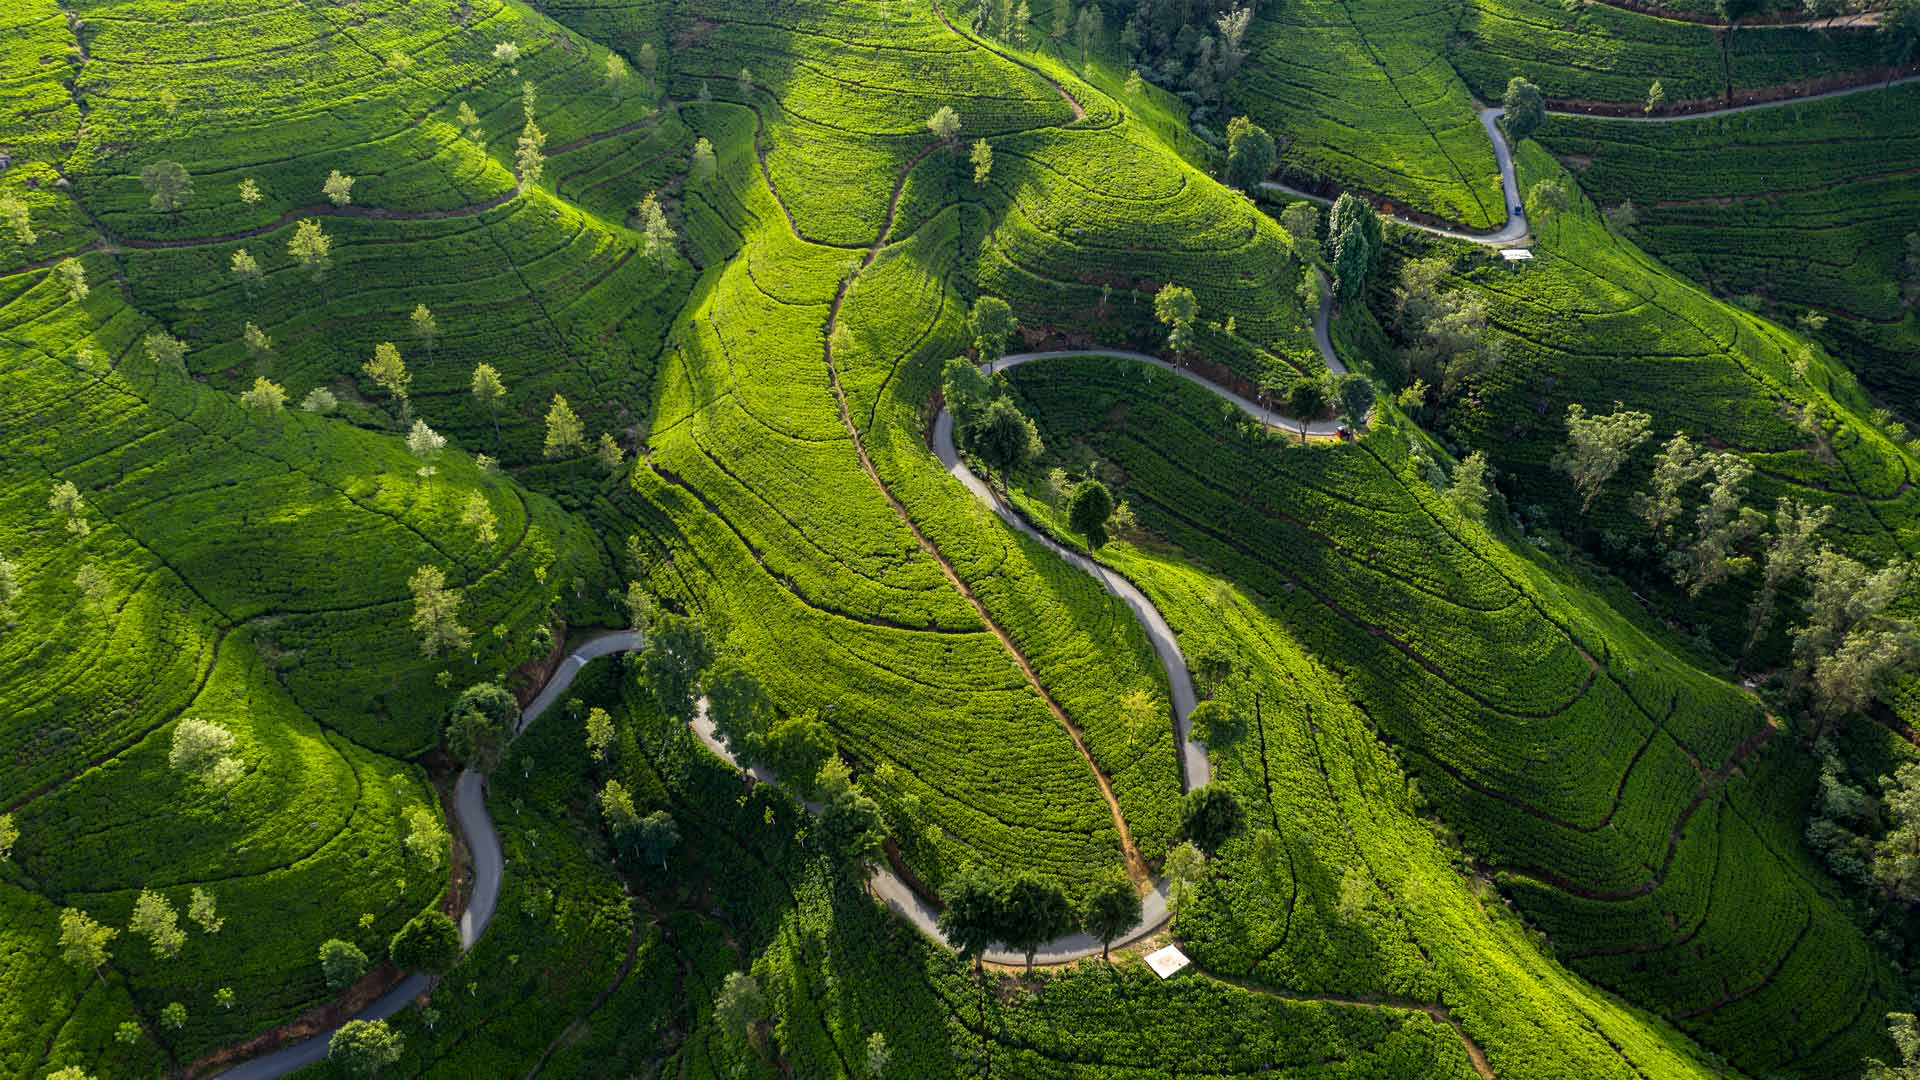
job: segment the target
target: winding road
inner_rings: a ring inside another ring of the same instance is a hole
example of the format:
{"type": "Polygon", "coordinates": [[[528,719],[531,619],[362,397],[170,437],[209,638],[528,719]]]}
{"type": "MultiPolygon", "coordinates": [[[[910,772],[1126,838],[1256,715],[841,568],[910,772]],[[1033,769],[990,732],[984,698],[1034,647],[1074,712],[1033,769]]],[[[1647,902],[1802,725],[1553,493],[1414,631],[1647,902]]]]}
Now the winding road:
{"type": "MultiPolygon", "coordinates": [[[[485,775],[465,769],[456,781],[455,814],[472,854],[474,888],[459,923],[463,951],[471,948],[486,928],[496,911],[505,864],[498,834],[486,807],[485,775]]],[[[517,736],[567,692],[577,675],[592,659],[641,647],[642,637],[634,631],[618,631],[592,636],[564,659],[538,694],[522,713],[513,733],[517,736]]],[[[216,1074],[223,1080],[273,1080],[325,1059],[336,1026],[216,1074]]],[[[434,984],[427,975],[411,974],[348,1020],[384,1019],[400,1012],[434,984]]]]}

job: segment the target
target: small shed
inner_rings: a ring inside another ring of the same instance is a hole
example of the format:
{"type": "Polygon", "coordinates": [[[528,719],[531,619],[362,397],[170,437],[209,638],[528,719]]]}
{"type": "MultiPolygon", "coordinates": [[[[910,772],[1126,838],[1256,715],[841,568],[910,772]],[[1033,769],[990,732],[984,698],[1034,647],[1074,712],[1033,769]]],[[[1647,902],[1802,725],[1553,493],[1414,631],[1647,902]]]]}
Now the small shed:
{"type": "Polygon", "coordinates": [[[1504,248],[1499,250],[1499,255],[1508,265],[1510,269],[1518,270],[1521,264],[1535,260],[1531,250],[1526,248],[1504,248]]]}
{"type": "Polygon", "coordinates": [[[1149,967],[1163,980],[1168,978],[1189,966],[1191,962],[1175,945],[1169,945],[1148,955],[1146,961],[1149,967]]]}

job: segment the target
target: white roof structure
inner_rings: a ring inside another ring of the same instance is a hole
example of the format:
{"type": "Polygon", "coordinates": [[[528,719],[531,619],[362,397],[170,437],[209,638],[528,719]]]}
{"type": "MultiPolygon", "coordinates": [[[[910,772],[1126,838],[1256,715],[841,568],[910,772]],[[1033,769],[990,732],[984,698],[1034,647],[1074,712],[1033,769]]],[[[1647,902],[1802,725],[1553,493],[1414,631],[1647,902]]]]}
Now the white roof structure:
{"type": "Polygon", "coordinates": [[[1184,969],[1192,962],[1175,945],[1169,945],[1148,955],[1146,961],[1150,968],[1163,980],[1184,969]]]}
{"type": "Polygon", "coordinates": [[[1534,257],[1530,249],[1522,248],[1504,248],[1499,251],[1500,257],[1509,262],[1531,261],[1534,257]]]}

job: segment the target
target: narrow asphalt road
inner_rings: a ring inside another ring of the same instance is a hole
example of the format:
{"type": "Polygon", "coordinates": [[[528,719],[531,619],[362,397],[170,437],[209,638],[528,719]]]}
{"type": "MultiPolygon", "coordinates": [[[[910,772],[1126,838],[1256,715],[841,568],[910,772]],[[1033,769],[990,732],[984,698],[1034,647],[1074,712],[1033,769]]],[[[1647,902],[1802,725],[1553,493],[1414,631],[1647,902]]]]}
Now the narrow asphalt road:
{"type": "MultiPolygon", "coordinates": [[[[487,927],[496,909],[504,871],[504,860],[499,838],[486,807],[484,775],[468,770],[461,773],[456,783],[455,814],[471,849],[474,880],[473,890],[459,924],[463,950],[470,949],[487,927]]],[[[513,734],[518,735],[566,693],[581,669],[592,659],[641,647],[641,635],[632,631],[617,631],[591,637],[562,661],[537,697],[524,710],[513,734]]],[[[273,1080],[325,1059],[335,1027],[218,1073],[221,1080],[273,1080]]],[[[370,1020],[387,1018],[402,1010],[433,985],[427,975],[413,974],[348,1019],[370,1020]]]]}

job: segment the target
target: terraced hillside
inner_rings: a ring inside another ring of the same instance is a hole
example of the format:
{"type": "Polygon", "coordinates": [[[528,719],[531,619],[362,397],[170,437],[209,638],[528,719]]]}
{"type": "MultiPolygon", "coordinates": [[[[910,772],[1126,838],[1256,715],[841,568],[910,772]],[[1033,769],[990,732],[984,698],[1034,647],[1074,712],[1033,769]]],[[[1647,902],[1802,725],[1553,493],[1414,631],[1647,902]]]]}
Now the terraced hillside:
{"type": "Polygon", "coordinates": [[[1907,84],[1876,91],[1730,116],[1665,125],[1558,116],[1543,130],[1540,141],[1570,168],[1593,199],[1609,207],[1632,201],[1639,223],[1628,230],[1639,246],[1727,299],[1758,298],[1783,321],[1808,313],[1829,320],[1818,335],[1836,355],[1847,357],[1863,379],[1906,409],[1915,393],[1908,362],[1917,349],[1915,323],[1904,282],[1911,280],[1904,227],[1914,220],[1915,103],[1920,103],[1920,86],[1907,84]]]}
{"type": "MultiPolygon", "coordinates": [[[[1753,464],[1749,501],[1832,505],[1832,543],[1876,564],[1912,550],[1913,452],[1861,385],[1902,390],[1908,315],[1882,284],[1896,272],[1907,88],[1672,125],[1552,116],[1510,180],[1490,105],[1522,73],[1556,103],[1637,109],[1654,77],[1685,107],[1879,73],[1891,30],[1705,25],[1604,6],[1303,0],[1236,15],[1229,6],[844,0],[17,1],[0,20],[0,468],[0,981],[0,1076],[29,1080],[180,1076],[717,1076],[1850,1077],[1895,1051],[1885,1018],[1911,1008],[1893,888],[1838,879],[1807,853],[1806,810],[1837,765],[1771,637],[1736,683],[1746,586],[1681,597],[1634,556],[1645,451],[1587,515],[1556,466],[1567,405],[1623,402],[1753,464]],[[1350,200],[1331,227],[1227,187],[1218,120],[1243,114],[1278,139],[1273,180],[1532,246],[1533,265],[1509,271],[1480,244],[1391,225],[1381,257],[1353,259],[1350,200]],[[1407,394],[1394,286],[1423,257],[1443,289],[1478,301],[1498,356],[1460,393],[1407,394]],[[1831,309],[1827,348],[1723,299],[1757,291],[1787,312],[1831,309]],[[1472,449],[1493,460],[1505,499],[1466,513],[1455,484],[1472,449]],[[1018,367],[995,373],[991,299],[1006,302],[1018,367]],[[1122,949],[1067,937],[1104,903],[1122,949]],[[1194,964],[1163,982],[1137,956],[1170,943],[1194,964]],[[1013,434],[987,440],[962,411],[977,391],[1013,434]],[[964,920],[973,888],[1001,922],[976,943],[964,920]],[[1811,275],[1779,267],[1819,243],[1835,255],[1811,275]],[[1624,231],[1598,211],[1631,198],[1644,217],[1624,231]],[[1030,946],[1063,967],[1001,971],[1030,946]],[[1089,529],[1094,478],[1119,505],[1089,529]]],[[[1911,677],[1880,689],[1888,730],[1917,723],[1911,677]]],[[[1898,824],[1896,796],[1869,778],[1872,830],[1898,824]]],[[[1912,755],[1899,740],[1871,748],[1886,773],[1912,755]]]]}

